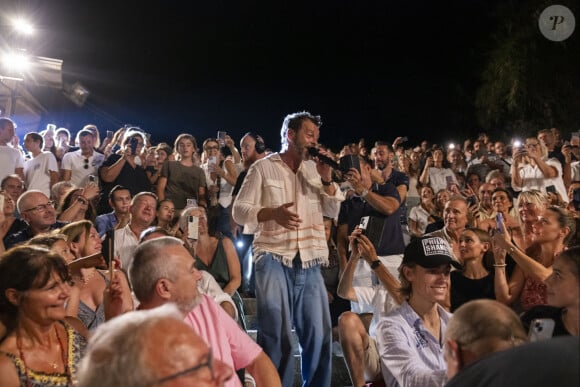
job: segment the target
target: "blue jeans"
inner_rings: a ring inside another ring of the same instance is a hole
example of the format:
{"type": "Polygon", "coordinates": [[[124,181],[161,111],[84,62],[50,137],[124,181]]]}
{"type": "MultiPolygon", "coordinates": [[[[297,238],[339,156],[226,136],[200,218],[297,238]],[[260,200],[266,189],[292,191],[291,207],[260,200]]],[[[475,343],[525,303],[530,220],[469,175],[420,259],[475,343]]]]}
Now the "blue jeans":
{"type": "Polygon", "coordinates": [[[255,265],[255,288],[257,304],[258,336],[258,343],[271,359],[278,371],[284,387],[292,387],[294,379],[295,365],[292,353],[292,325],[295,327],[302,351],[302,374],[303,386],[322,387],[329,387],[331,382],[331,344],[332,340],[330,315],[326,290],[319,265],[306,269],[302,269],[299,255],[294,259],[292,268],[285,266],[270,254],[264,254],[255,265]]]}

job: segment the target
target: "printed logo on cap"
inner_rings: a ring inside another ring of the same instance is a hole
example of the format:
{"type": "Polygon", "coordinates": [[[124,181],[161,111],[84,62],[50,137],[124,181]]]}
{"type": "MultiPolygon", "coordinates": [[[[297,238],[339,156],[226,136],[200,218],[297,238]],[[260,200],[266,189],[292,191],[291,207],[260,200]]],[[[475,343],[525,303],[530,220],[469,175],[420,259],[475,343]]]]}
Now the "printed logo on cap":
{"type": "Polygon", "coordinates": [[[452,257],[451,253],[447,244],[444,239],[437,237],[428,238],[421,240],[425,256],[444,255],[452,257]]]}

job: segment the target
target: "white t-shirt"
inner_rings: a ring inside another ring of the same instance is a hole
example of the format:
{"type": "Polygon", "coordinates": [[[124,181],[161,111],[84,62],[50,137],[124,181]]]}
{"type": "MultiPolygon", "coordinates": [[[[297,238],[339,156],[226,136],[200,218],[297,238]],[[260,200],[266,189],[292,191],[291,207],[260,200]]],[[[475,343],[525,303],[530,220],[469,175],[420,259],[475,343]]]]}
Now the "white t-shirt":
{"type": "Polygon", "coordinates": [[[554,178],[545,178],[543,173],[537,165],[527,164],[520,168],[519,173],[522,180],[522,187],[512,184],[513,191],[521,191],[538,190],[546,194],[546,187],[553,185],[563,200],[567,201],[567,192],[562,179],[562,168],[560,163],[556,158],[551,158],[544,161],[550,166],[553,167],[557,170],[557,176],[554,178]]]}
{"type": "Polygon", "coordinates": [[[428,224],[428,219],[430,215],[424,208],[419,205],[412,208],[410,212],[409,219],[415,221],[417,225],[418,230],[423,234],[428,224]]]}
{"type": "Polygon", "coordinates": [[[71,183],[78,187],[86,185],[89,175],[93,175],[98,178],[98,169],[104,161],[105,155],[95,152],[88,158],[82,155],[80,149],[73,152],[69,152],[64,155],[62,160],[61,169],[71,171],[71,183]],[[88,163],[84,161],[88,159],[88,163]]]}
{"type": "Polygon", "coordinates": [[[55,156],[50,151],[45,151],[40,153],[37,157],[25,161],[24,166],[24,173],[26,189],[29,190],[39,190],[44,193],[48,197],[50,197],[50,171],[58,172],[58,168],[55,156]]]}
{"type": "Polygon", "coordinates": [[[22,155],[20,151],[16,149],[9,146],[0,146],[0,181],[6,177],[7,175],[14,174],[16,169],[24,167],[24,160],[22,155]]]}

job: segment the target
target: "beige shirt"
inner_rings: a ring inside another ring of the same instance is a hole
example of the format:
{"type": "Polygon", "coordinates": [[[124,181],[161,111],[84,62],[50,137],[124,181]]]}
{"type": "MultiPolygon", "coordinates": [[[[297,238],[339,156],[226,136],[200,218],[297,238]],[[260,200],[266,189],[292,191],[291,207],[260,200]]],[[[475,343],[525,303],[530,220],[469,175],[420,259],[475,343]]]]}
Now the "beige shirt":
{"type": "Polygon", "coordinates": [[[280,257],[283,264],[292,268],[292,260],[299,252],[303,268],[328,261],[328,252],[322,215],[336,218],[340,209],[340,203],[345,197],[335,182],[336,193],[332,197],[325,193],[314,161],[303,161],[295,174],[277,152],[254,163],[249,170],[240,191],[236,197],[233,208],[233,217],[238,224],[246,226],[249,231],[255,233],[254,244],[254,256],[256,260],[266,253],[271,253],[280,257]],[[286,229],[273,220],[258,223],[258,212],[264,208],[274,208],[290,202],[295,204],[288,209],[298,214],[302,221],[298,230],[286,229]]]}

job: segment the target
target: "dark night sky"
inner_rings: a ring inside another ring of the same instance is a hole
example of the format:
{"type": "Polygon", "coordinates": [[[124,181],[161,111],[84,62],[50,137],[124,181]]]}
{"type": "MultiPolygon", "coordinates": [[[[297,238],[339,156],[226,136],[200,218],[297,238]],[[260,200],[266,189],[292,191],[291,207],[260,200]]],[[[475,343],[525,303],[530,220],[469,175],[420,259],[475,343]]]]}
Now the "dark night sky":
{"type": "Polygon", "coordinates": [[[79,109],[55,91],[44,91],[41,96],[53,111],[47,119],[76,131],[85,123],[95,122],[102,131],[116,129],[124,123],[137,124],[152,133],[154,142],[173,139],[179,132],[191,132],[201,141],[219,130],[229,131],[237,140],[248,129],[263,134],[268,144],[278,150],[280,122],[287,113],[304,110],[323,115],[321,142],[336,147],[364,136],[369,140],[381,138],[389,140],[400,134],[408,135],[414,143],[425,137],[435,139],[462,131],[461,139],[477,133],[471,99],[478,82],[477,77],[493,26],[491,15],[495,2],[474,0],[393,2],[381,1],[187,1],[11,1],[21,8],[28,8],[41,31],[30,44],[36,54],[64,59],[63,74],[65,81],[79,81],[92,92],[85,108],[79,109]]]}

